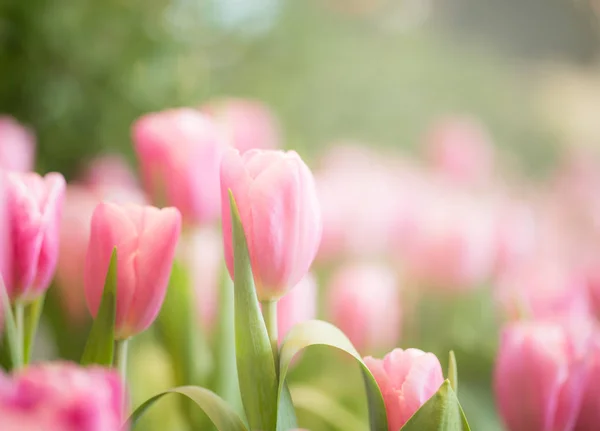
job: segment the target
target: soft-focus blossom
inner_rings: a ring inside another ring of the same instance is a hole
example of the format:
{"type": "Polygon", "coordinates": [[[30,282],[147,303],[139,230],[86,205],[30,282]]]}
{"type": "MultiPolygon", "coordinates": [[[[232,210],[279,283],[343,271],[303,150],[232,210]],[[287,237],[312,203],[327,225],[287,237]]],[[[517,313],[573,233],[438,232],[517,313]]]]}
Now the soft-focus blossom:
{"type": "Polygon", "coordinates": [[[9,172],[3,179],[7,188],[7,213],[5,221],[10,227],[10,246],[8,259],[11,263],[3,268],[3,277],[11,300],[28,301],[35,299],[47,289],[53,277],[58,258],[60,221],[65,193],[65,180],[60,174],[52,173],[42,177],[34,173],[25,173],[9,172]]]}
{"type": "Polygon", "coordinates": [[[399,290],[394,272],[389,268],[382,265],[364,263],[347,265],[334,272],[328,285],[327,304],[329,319],[347,335],[359,352],[373,352],[386,351],[397,345],[400,336],[401,326],[401,308],[399,290]]]}
{"type": "Polygon", "coordinates": [[[266,106],[257,101],[245,99],[226,98],[213,101],[202,107],[202,111],[214,118],[223,131],[227,142],[242,153],[251,149],[274,149],[280,147],[280,132],[277,120],[266,106]]]}
{"type": "Polygon", "coordinates": [[[79,181],[90,188],[111,186],[123,188],[134,189],[138,188],[138,183],[137,178],[131,168],[121,156],[112,154],[97,157],[91,160],[87,165],[79,181]]]}
{"type": "Polygon", "coordinates": [[[445,177],[461,183],[472,184],[480,184],[489,180],[493,173],[494,157],[494,149],[487,131],[473,119],[465,118],[449,118],[435,124],[426,139],[426,143],[429,161],[434,169],[445,177]]]}
{"type": "Polygon", "coordinates": [[[121,205],[105,202],[98,205],[92,217],[90,238],[85,265],[85,291],[88,306],[93,316],[97,314],[113,249],[117,248],[117,297],[115,331],[117,339],[125,339],[145,330],[155,319],[163,303],[181,228],[181,214],[174,208],[165,208],[161,210],[150,206],[142,206],[131,204],[121,205]]]}
{"type": "Polygon", "coordinates": [[[124,389],[117,372],[98,367],[83,368],[71,363],[52,363],[29,366],[13,376],[5,375],[0,371],[0,430],[5,431],[119,431],[124,417],[124,389]]]}
{"type": "Polygon", "coordinates": [[[586,380],[587,367],[583,354],[585,339],[574,336],[576,333],[556,324],[545,322],[520,322],[511,324],[503,329],[494,375],[494,388],[499,411],[509,431],[567,431],[573,429],[578,414],[586,380]]]}
{"type": "Polygon", "coordinates": [[[590,362],[589,367],[589,374],[586,383],[586,388],[583,397],[581,406],[574,430],[577,431],[596,431],[600,423],[600,340],[600,333],[596,332],[593,339],[588,356],[590,362]]]}
{"type": "Polygon", "coordinates": [[[366,357],[364,361],[376,380],[382,393],[387,413],[389,431],[398,431],[419,408],[437,392],[444,380],[440,363],[436,356],[431,353],[426,353],[418,349],[408,349],[404,350],[397,348],[386,355],[383,360],[366,357]]]}
{"type": "Polygon", "coordinates": [[[218,126],[207,116],[193,109],[182,108],[144,115],[133,124],[133,138],[140,165],[144,187],[156,203],[172,205],[179,209],[186,221],[204,224],[215,221],[218,217],[220,209],[219,171],[223,152],[226,147],[218,126]]]}
{"type": "Polygon", "coordinates": [[[35,137],[30,131],[21,125],[13,118],[6,116],[0,116],[0,168],[11,171],[26,172],[30,171],[34,168],[35,148],[35,137]]]}
{"type": "Polygon", "coordinates": [[[293,326],[316,317],[317,299],[317,285],[315,277],[309,273],[289,292],[277,302],[278,335],[280,344],[293,326]]]}
{"type": "Polygon", "coordinates": [[[316,254],[321,237],[322,226],[320,209],[312,173],[296,152],[250,150],[240,156],[239,151],[231,149],[227,152],[223,160],[221,176],[223,233],[226,263],[233,279],[232,225],[228,190],[232,192],[236,202],[246,238],[259,300],[271,300],[282,296],[305,276],[316,254]]]}

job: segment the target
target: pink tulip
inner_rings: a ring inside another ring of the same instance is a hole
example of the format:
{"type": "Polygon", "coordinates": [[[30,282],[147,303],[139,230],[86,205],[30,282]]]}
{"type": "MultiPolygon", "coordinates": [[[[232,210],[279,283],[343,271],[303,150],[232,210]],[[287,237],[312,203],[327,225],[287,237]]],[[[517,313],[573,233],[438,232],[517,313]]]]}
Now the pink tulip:
{"type": "Polygon", "coordinates": [[[85,262],[85,291],[88,307],[93,317],[97,314],[113,249],[117,248],[117,297],[115,331],[117,339],[126,339],[148,328],[157,316],[164,299],[181,227],[181,215],[175,208],[167,208],[160,210],[154,207],[130,204],[120,205],[105,202],[97,206],[92,218],[90,239],[85,262]]]}
{"type": "Polygon", "coordinates": [[[488,180],[492,175],[494,160],[493,144],[486,130],[473,119],[465,118],[450,118],[442,121],[434,126],[426,140],[428,155],[430,162],[434,169],[445,177],[462,183],[479,184],[488,180]]]}
{"type": "Polygon", "coordinates": [[[83,368],[71,363],[52,363],[29,366],[11,377],[0,372],[0,430],[5,431],[119,431],[123,420],[124,390],[122,382],[116,372],[98,367],[83,368]]]}
{"type": "Polygon", "coordinates": [[[220,205],[219,169],[225,145],[218,127],[210,118],[192,109],[182,108],[144,115],[133,124],[133,137],[137,154],[140,162],[143,181],[145,188],[155,201],[172,205],[179,209],[187,222],[208,223],[218,219],[220,205]]]}
{"type": "Polygon", "coordinates": [[[137,177],[125,160],[120,156],[112,154],[97,157],[91,160],[87,165],[81,178],[81,182],[88,187],[93,189],[97,187],[103,188],[109,186],[132,189],[136,189],[138,185],[137,177]]]}
{"type": "Polygon", "coordinates": [[[401,311],[398,285],[394,272],[386,266],[371,264],[346,265],[335,272],[332,277],[328,287],[328,299],[327,304],[331,321],[347,335],[359,352],[376,352],[385,351],[397,345],[400,336],[401,324],[401,311]]]}
{"type": "Polygon", "coordinates": [[[280,146],[280,132],[277,120],[266,106],[255,100],[227,98],[214,101],[202,107],[202,111],[213,117],[224,132],[227,142],[242,153],[251,149],[274,149],[280,146]]]}
{"type": "Polygon", "coordinates": [[[600,387],[597,385],[600,378],[600,333],[596,332],[591,347],[589,354],[588,352],[590,362],[589,375],[586,384],[581,407],[574,430],[577,431],[596,431],[600,422],[600,387]]]}
{"type": "Polygon", "coordinates": [[[35,149],[35,138],[33,134],[11,117],[5,116],[0,116],[0,168],[11,171],[26,172],[31,171],[34,165],[35,149]]]}
{"type": "Polygon", "coordinates": [[[431,353],[426,353],[418,349],[408,349],[404,350],[397,348],[386,355],[383,360],[366,357],[364,361],[374,376],[382,393],[387,413],[389,431],[398,431],[410,418],[413,414],[437,392],[444,380],[440,363],[436,356],[431,353]]]}
{"type": "Polygon", "coordinates": [[[494,375],[494,388],[499,411],[509,431],[567,431],[573,429],[580,406],[586,378],[587,368],[582,355],[583,341],[561,326],[552,323],[532,322],[520,322],[509,325],[503,330],[494,375]]]}
{"type": "Polygon", "coordinates": [[[278,301],[277,306],[278,334],[280,345],[291,328],[297,324],[316,318],[317,298],[317,284],[313,275],[309,273],[301,280],[299,284],[278,301]]]}
{"type": "Polygon", "coordinates": [[[7,222],[10,226],[10,246],[8,259],[11,263],[2,274],[10,297],[14,301],[30,301],[36,298],[48,288],[54,274],[58,257],[60,221],[65,191],[65,180],[60,174],[52,173],[42,177],[34,173],[22,173],[10,172],[4,179],[7,189],[7,222]]]}
{"type": "Polygon", "coordinates": [[[236,201],[247,242],[255,282],[259,300],[271,300],[279,298],[306,275],[318,249],[322,228],[321,217],[314,180],[310,171],[296,152],[250,150],[241,157],[237,150],[229,150],[224,157],[221,172],[223,233],[226,263],[233,279],[233,261],[232,230],[228,190],[231,190],[236,201]]]}

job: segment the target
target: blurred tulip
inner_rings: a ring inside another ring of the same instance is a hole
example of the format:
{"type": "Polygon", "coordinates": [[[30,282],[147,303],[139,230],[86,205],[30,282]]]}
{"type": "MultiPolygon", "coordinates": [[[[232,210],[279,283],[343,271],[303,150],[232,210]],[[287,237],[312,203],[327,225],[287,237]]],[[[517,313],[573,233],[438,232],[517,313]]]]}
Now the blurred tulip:
{"type": "Polygon", "coordinates": [[[428,157],[432,167],[446,178],[468,184],[480,184],[489,180],[493,173],[494,157],[494,149],[490,137],[481,124],[470,118],[448,118],[434,125],[426,139],[428,157]]]}
{"type": "Polygon", "coordinates": [[[0,430],[5,431],[115,431],[121,429],[121,424],[124,417],[124,388],[117,372],[98,367],[83,368],[71,363],[50,363],[30,366],[12,376],[0,373],[0,430]]]}
{"type": "Polygon", "coordinates": [[[289,292],[277,302],[277,308],[278,332],[279,340],[279,344],[281,344],[286,335],[293,326],[302,322],[316,318],[317,298],[317,285],[315,277],[309,273],[289,292]]]}
{"type": "Polygon", "coordinates": [[[575,426],[574,431],[596,431],[600,423],[600,387],[598,383],[600,378],[600,334],[596,328],[596,332],[592,342],[590,352],[588,353],[590,362],[589,376],[586,381],[586,388],[583,396],[581,408],[575,426]]]}
{"type": "Polygon", "coordinates": [[[250,150],[241,156],[237,150],[229,150],[224,157],[221,172],[223,233],[226,263],[233,279],[233,258],[231,217],[228,190],[232,192],[235,198],[246,237],[255,282],[259,300],[273,300],[282,296],[305,276],[316,254],[321,237],[322,226],[320,209],[312,173],[296,152],[250,150]]]}
{"type": "Polygon", "coordinates": [[[436,356],[431,353],[426,353],[418,349],[408,349],[404,350],[397,348],[386,355],[383,360],[366,357],[364,361],[376,380],[382,393],[387,413],[389,431],[398,431],[419,408],[425,403],[437,392],[444,380],[440,363],[436,356]]]}
{"type": "Polygon", "coordinates": [[[509,431],[567,431],[573,429],[579,410],[587,372],[587,367],[583,357],[584,340],[559,325],[546,322],[520,322],[509,325],[503,329],[494,376],[494,388],[499,411],[509,431]]]}
{"type": "Polygon", "coordinates": [[[131,168],[123,158],[117,155],[104,155],[91,160],[82,174],[78,182],[87,188],[95,192],[101,199],[119,203],[125,203],[129,202],[142,204],[146,202],[135,174],[131,168]]]}
{"type": "Polygon", "coordinates": [[[226,98],[213,101],[201,108],[203,112],[214,118],[225,134],[227,142],[242,153],[251,149],[274,149],[279,147],[281,141],[278,121],[266,106],[257,101],[245,99],[226,98]]]}
{"type": "Polygon", "coordinates": [[[346,265],[335,272],[332,276],[328,286],[327,304],[329,319],[347,335],[358,351],[371,353],[375,352],[386,351],[397,345],[400,336],[401,326],[401,309],[399,289],[394,272],[386,266],[373,264],[346,265]]]}
{"type": "Polygon", "coordinates": [[[219,169],[225,145],[218,127],[210,118],[192,109],[182,108],[144,115],[133,124],[133,138],[141,169],[144,186],[155,202],[168,204],[179,209],[185,221],[203,224],[213,222],[218,218],[220,207],[219,169]]]}
{"type": "Polygon", "coordinates": [[[27,302],[35,299],[47,289],[53,277],[58,258],[60,221],[65,193],[65,181],[61,174],[53,173],[47,174],[44,178],[34,173],[23,173],[11,172],[6,174],[5,180],[7,189],[7,222],[10,227],[9,254],[10,266],[5,265],[3,277],[11,300],[27,302]]]}
{"type": "Polygon", "coordinates": [[[181,214],[174,208],[167,208],[160,210],[154,207],[129,204],[121,205],[105,202],[97,206],[92,218],[90,239],[85,264],[85,290],[88,307],[93,317],[98,313],[113,248],[117,248],[117,296],[115,334],[116,339],[126,339],[148,328],[156,317],[163,303],[181,229],[181,214]]]}
{"type": "Polygon", "coordinates": [[[13,118],[6,116],[0,116],[0,168],[11,171],[26,172],[30,171],[34,168],[35,148],[35,137],[29,130],[21,125],[13,118]]]}

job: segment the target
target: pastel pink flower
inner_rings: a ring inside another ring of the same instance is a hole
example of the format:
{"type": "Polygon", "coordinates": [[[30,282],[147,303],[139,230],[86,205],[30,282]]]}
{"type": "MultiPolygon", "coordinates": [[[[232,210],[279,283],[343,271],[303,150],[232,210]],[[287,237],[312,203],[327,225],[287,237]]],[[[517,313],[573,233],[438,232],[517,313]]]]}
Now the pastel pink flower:
{"type": "Polygon", "coordinates": [[[309,272],[297,285],[277,302],[277,309],[278,331],[280,345],[290,329],[297,324],[316,318],[317,298],[317,285],[315,277],[309,272]]]}
{"type": "Polygon", "coordinates": [[[332,322],[346,334],[359,352],[368,353],[387,351],[397,344],[400,336],[402,315],[398,283],[394,272],[385,265],[364,263],[346,265],[334,272],[328,284],[327,303],[328,315],[332,322]]]}
{"type": "Polygon", "coordinates": [[[222,211],[225,258],[230,274],[233,279],[233,258],[231,217],[228,191],[231,190],[236,201],[247,242],[255,282],[259,300],[271,300],[279,298],[300,281],[308,271],[318,249],[322,229],[321,214],[312,173],[296,152],[251,150],[241,155],[233,149],[227,152],[223,160],[221,171],[222,211]]]}
{"type": "Polygon", "coordinates": [[[444,380],[440,363],[434,354],[411,348],[404,350],[397,348],[386,355],[383,360],[366,357],[364,361],[376,380],[382,393],[386,408],[389,431],[398,431],[422,405],[426,403],[439,389],[444,380]]]}
{"type": "Polygon", "coordinates": [[[242,153],[251,149],[274,149],[280,147],[280,130],[278,122],[268,107],[257,101],[248,99],[225,98],[210,102],[202,108],[203,112],[213,117],[222,130],[228,143],[242,153]]]}
{"type": "Polygon", "coordinates": [[[179,209],[186,221],[203,224],[215,221],[219,217],[220,203],[219,171],[223,152],[226,147],[221,132],[216,124],[209,117],[191,108],[180,108],[144,115],[133,124],[133,138],[140,165],[144,187],[156,203],[170,205],[179,209]]]}
{"type": "Polygon", "coordinates": [[[567,431],[573,429],[579,410],[587,376],[587,366],[583,359],[584,339],[576,336],[574,332],[556,324],[545,322],[519,322],[508,325],[503,331],[494,373],[494,389],[500,414],[509,431],[567,431]]]}
{"type": "Polygon", "coordinates": [[[574,430],[577,431],[596,431],[600,422],[600,387],[597,385],[600,378],[600,334],[597,328],[588,353],[588,357],[590,362],[589,367],[589,374],[585,384],[586,386],[583,396],[581,408],[578,415],[574,430]]]}
{"type": "Polygon", "coordinates": [[[7,222],[10,227],[9,236],[8,264],[3,270],[3,277],[11,300],[28,302],[36,298],[48,288],[53,277],[58,258],[60,220],[62,212],[65,190],[65,180],[59,173],[49,173],[44,178],[34,173],[8,172],[3,179],[6,183],[7,222]]]}
{"type": "Polygon", "coordinates": [[[34,168],[35,148],[35,138],[32,132],[20,124],[14,118],[7,116],[0,116],[0,168],[11,171],[26,172],[30,171],[34,168]]]}
{"type": "Polygon", "coordinates": [[[71,363],[50,363],[30,366],[11,376],[0,373],[0,430],[5,431],[119,431],[124,417],[123,384],[116,372],[98,367],[83,368],[71,363]]]}
{"type": "Polygon", "coordinates": [[[161,210],[155,207],[130,204],[121,205],[106,202],[99,204],[94,212],[91,223],[91,231],[85,266],[85,291],[88,307],[94,317],[98,312],[113,249],[117,248],[117,294],[115,336],[119,339],[126,339],[148,328],[155,319],[163,303],[181,229],[181,214],[174,208],[165,208],[161,210]]]}

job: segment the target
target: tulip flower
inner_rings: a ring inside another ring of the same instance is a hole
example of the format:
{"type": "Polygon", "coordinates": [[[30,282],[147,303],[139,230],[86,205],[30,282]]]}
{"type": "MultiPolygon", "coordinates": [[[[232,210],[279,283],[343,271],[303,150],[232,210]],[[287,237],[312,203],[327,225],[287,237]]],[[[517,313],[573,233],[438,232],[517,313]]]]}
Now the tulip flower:
{"type": "Polygon", "coordinates": [[[313,177],[309,169],[296,152],[250,150],[242,155],[232,148],[224,156],[221,172],[222,210],[224,246],[227,267],[233,279],[233,259],[232,230],[228,190],[232,192],[238,208],[247,243],[255,283],[260,302],[274,300],[283,295],[306,275],[318,249],[322,228],[320,211],[313,177]]]}
{"type": "Polygon", "coordinates": [[[572,430],[575,424],[585,386],[587,368],[582,355],[583,341],[574,336],[574,332],[554,323],[540,322],[520,322],[511,324],[503,330],[494,375],[494,388],[499,411],[509,431],[565,431],[572,430]]]}
{"type": "Polygon", "coordinates": [[[389,431],[398,431],[409,420],[412,415],[438,391],[444,380],[440,363],[436,356],[431,353],[426,353],[418,349],[408,349],[404,350],[397,348],[386,355],[383,360],[366,357],[364,361],[376,380],[382,393],[387,414],[389,431]]]}
{"type": "Polygon", "coordinates": [[[124,417],[124,387],[116,372],[98,367],[83,368],[71,363],[51,363],[31,366],[12,376],[6,375],[0,371],[0,430],[8,431],[116,431],[121,429],[121,424],[124,417]]]}
{"type": "Polygon", "coordinates": [[[35,138],[31,132],[12,118],[7,116],[0,116],[0,168],[11,171],[26,172],[31,171],[34,165],[35,149],[35,138]]]}
{"type": "Polygon", "coordinates": [[[278,301],[277,306],[277,313],[279,345],[283,340],[289,331],[295,325],[315,318],[317,305],[317,284],[314,276],[309,273],[301,280],[299,284],[278,301]]]}
{"type": "Polygon", "coordinates": [[[6,188],[6,222],[10,227],[6,260],[2,274],[8,294],[13,301],[27,302],[35,299],[47,289],[53,277],[58,257],[60,221],[65,193],[65,180],[60,174],[52,173],[42,177],[34,173],[23,173],[11,172],[5,174],[4,180],[6,188]]]}
{"type": "Polygon", "coordinates": [[[327,304],[331,321],[345,333],[359,352],[376,352],[388,350],[397,344],[400,335],[401,323],[401,311],[399,293],[396,277],[392,270],[383,265],[369,264],[359,264],[342,267],[333,274],[329,283],[327,304]]]}
{"type": "Polygon", "coordinates": [[[251,149],[274,149],[280,146],[280,132],[277,120],[265,105],[257,101],[245,99],[226,98],[211,102],[200,109],[211,116],[223,131],[227,142],[242,153],[251,149]]]}
{"type": "Polygon", "coordinates": [[[588,353],[590,362],[589,367],[589,374],[586,383],[586,388],[583,395],[582,403],[576,423],[574,431],[596,431],[600,423],[600,387],[598,383],[600,378],[600,333],[596,332],[591,345],[590,352],[588,353]]]}
{"type": "Polygon", "coordinates": [[[226,148],[220,130],[210,118],[193,109],[183,108],[148,114],[137,120],[133,126],[133,138],[141,169],[143,183],[146,190],[155,201],[177,207],[186,221],[203,224],[215,221],[219,216],[220,204],[219,171],[223,152],[226,148]]]}
{"type": "Polygon", "coordinates": [[[122,205],[105,202],[98,205],[92,217],[90,238],[85,263],[85,291],[88,308],[94,317],[98,312],[113,249],[117,249],[117,288],[115,334],[116,339],[126,339],[148,328],[155,319],[163,303],[181,229],[181,214],[174,208],[167,208],[160,210],[154,207],[130,204],[122,205]]]}

